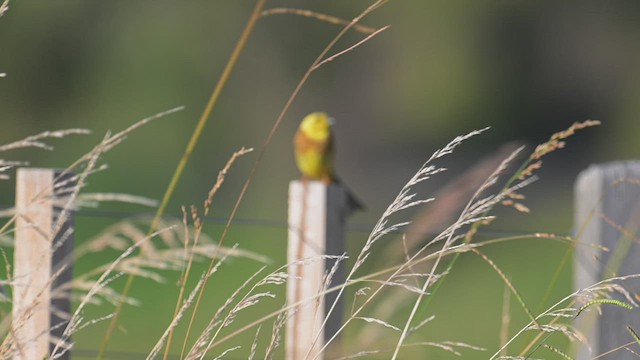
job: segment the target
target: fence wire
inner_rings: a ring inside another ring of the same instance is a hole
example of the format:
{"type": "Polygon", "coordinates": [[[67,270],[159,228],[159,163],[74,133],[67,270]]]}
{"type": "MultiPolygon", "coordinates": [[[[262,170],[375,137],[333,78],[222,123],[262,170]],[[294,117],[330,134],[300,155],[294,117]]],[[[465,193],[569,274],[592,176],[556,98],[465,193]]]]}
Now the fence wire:
{"type": "MultiPolygon", "coordinates": [[[[153,212],[146,212],[106,210],[82,209],[74,212],[75,217],[115,219],[140,218],[152,218],[156,214],[153,212]]],[[[234,217],[231,222],[232,225],[241,226],[250,226],[272,228],[285,230],[289,228],[286,220],[244,217],[234,217]]],[[[476,235],[485,238],[496,238],[532,235],[541,231],[532,230],[486,229],[481,228],[477,231],[476,235]]],[[[376,224],[363,222],[347,223],[346,231],[350,233],[370,233],[376,224]]],[[[205,223],[225,225],[229,222],[229,217],[210,216],[201,218],[205,223]]],[[[7,206],[0,206],[0,213],[7,217],[13,207],[7,206]]],[[[183,216],[177,213],[168,213],[164,215],[167,217],[181,220],[183,216]]],[[[555,232],[554,235],[565,236],[571,236],[572,232],[555,232]]],[[[401,234],[405,232],[402,229],[390,231],[390,234],[401,234]]],[[[421,234],[426,237],[432,236],[436,236],[440,233],[434,232],[421,234]]]]}

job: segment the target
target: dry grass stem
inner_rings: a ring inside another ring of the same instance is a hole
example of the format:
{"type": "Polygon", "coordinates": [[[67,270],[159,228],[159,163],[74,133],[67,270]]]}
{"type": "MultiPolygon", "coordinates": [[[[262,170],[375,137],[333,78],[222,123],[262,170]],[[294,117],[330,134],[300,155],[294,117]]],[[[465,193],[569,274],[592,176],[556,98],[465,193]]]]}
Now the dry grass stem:
{"type": "MultiPolygon", "coordinates": [[[[0,4],[0,18],[9,8],[9,0],[4,0],[2,4],[0,4]]],[[[4,74],[0,74],[0,76],[4,76],[4,74]]]]}
{"type": "Polygon", "coordinates": [[[272,360],[274,355],[275,349],[279,347],[281,338],[281,332],[285,325],[288,318],[286,309],[281,309],[279,314],[274,321],[272,328],[272,334],[271,339],[265,351],[264,360],[272,360]]]}
{"type": "MultiPolygon", "coordinates": [[[[215,195],[223,183],[226,175],[237,158],[252,151],[252,148],[247,149],[243,147],[239,150],[233,153],[222,170],[218,174],[216,182],[208,194],[207,198],[204,203],[204,216],[208,214],[215,195]]],[[[181,276],[181,285],[176,305],[175,313],[177,315],[178,307],[184,295],[184,287],[189,276],[194,258],[190,256],[181,276]]],[[[202,235],[202,224],[196,208],[192,206],[191,213],[196,229],[192,250],[198,246],[202,235]]],[[[192,314],[186,336],[182,346],[181,355],[186,351],[186,341],[194,320],[197,308],[196,304],[196,309],[192,314]]],[[[164,358],[166,359],[168,355],[168,351],[170,346],[173,333],[170,331],[168,345],[166,349],[164,358]]],[[[219,246],[216,246],[215,251],[210,259],[214,259],[219,256],[218,251],[219,246]]],[[[187,223],[186,211],[183,210],[185,227],[187,223]]],[[[187,245],[185,241],[185,251],[187,251],[187,245]]],[[[198,302],[199,300],[201,295],[198,295],[198,302]]],[[[191,255],[196,253],[191,251],[191,255]]],[[[203,282],[206,283],[206,277],[203,282]]]]}
{"type": "MultiPolygon", "coordinates": [[[[187,310],[192,306],[195,296],[198,292],[203,283],[204,278],[211,274],[202,274],[200,280],[196,284],[194,288],[190,293],[185,301],[180,304],[180,308],[178,310],[174,315],[169,325],[163,334],[153,348],[147,357],[148,360],[154,359],[162,348],[167,340],[174,330],[178,325],[187,310]]],[[[224,257],[221,259],[222,263],[225,259],[224,257]]]]}
{"type": "Polygon", "coordinates": [[[553,134],[548,142],[542,144],[537,147],[534,152],[531,156],[531,159],[536,160],[558,149],[562,149],[566,144],[563,140],[575,134],[576,131],[590,127],[599,125],[602,123],[598,120],[587,120],[582,122],[576,122],[570,126],[570,127],[563,131],[553,134]]]}
{"type": "Polygon", "coordinates": [[[499,355],[504,356],[507,354],[507,348],[503,346],[505,345],[508,339],[509,329],[510,321],[511,323],[510,307],[511,291],[509,287],[505,284],[503,296],[503,301],[501,321],[501,327],[499,335],[500,345],[503,349],[499,355]]]}
{"type": "Polygon", "coordinates": [[[158,204],[157,200],[135,195],[120,193],[86,193],[78,196],[75,208],[97,207],[104,202],[115,202],[139,205],[150,207],[154,207],[158,204]]]}
{"type": "MultiPolygon", "coordinates": [[[[178,316],[180,307],[184,294],[186,283],[190,275],[192,264],[194,260],[194,255],[201,254],[198,250],[201,249],[198,245],[202,236],[202,222],[195,207],[191,207],[191,213],[195,228],[195,232],[193,245],[189,245],[189,234],[186,209],[183,208],[183,220],[185,232],[184,253],[185,259],[188,252],[189,256],[180,278],[180,288],[174,312],[174,319],[178,316]]],[[[214,196],[220,188],[224,181],[226,175],[237,158],[252,151],[252,148],[247,149],[243,147],[239,150],[233,153],[222,170],[218,174],[216,182],[208,194],[207,198],[204,203],[204,215],[206,216],[210,209],[214,196]]],[[[165,350],[164,359],[167,358],[173,335],[173,331],[174,327],[170,327],[168,335],[167,346],[165,350]]],[[[190,321],[186,336],[182,347],[181,354],[184,354],[186,347],[186,341],[194,319],[196,311],[194,311],[190,321]]],[[[219,255],[219,246],[215,246],[210,259],[216,259],[219,255]]],[[[203,286],[206,281],[207,277],[201,279],[203,286]]],[[[269,260],[263,259],[265,263],[269,260]]],[[[160,219],[155,221],[159,223],[160,219]]],[[[155,226],[152,223],[151,227],[155,226]]]]}
{"type": "Polygon", "coordinates": [[[351,51],[365,43],[375,36],[384,31],[388,29],[391,25],[387,25],[377,30],[366,37],[362,40],[351,46],[346,49],[339,52],[326,58],[311,68],[312,71],[314,71],[323,65],[334,60],[338,57],[343,55],[351,51]]]}
{"type": "Polygon", "coordinates": [[[591,360],[595,360],[603,358],[608,356],[618,351],[625,349],[629,346],[633,345],[636,342],[632,341],[609,350],[608,350],[598,355],[591,358],[591,360]]]}
{"type": "Polygon", "coordinates": [[[235,347],[228,349],[224,351],[218,356],[215,358],[213,359],[216,360],[220,360],[224,359],[227,354],[233,351],[237,350],[241,348],[241,346],[235,346],[235,347]]]}
{"type": "Polygon", "coordinates": [[[261,326],[259,326],[256,331],[256,335],[254,336],[254,340],[251,347],[249,357],[248,355],[248,360],[252,360],[255,357],[258,343],[261,326]]]}
{"type": "Polygon", "coordinates": [[[410,328],[408,334],[411,335],[411,334],[416,332],[417,331],[425,325],[435,319],[435,315],[433,315],[431,316],[426,318],[414,326],[410,328]]]}
{"type": "Polygon", "coordinates": [[[86,135],[91,133],[90,130],[74,128],[75,129],[69,129],[54,131],[45,131],[36,135],[29,136],[21,140],[4,145],[0,145],[0,152],[3,152],[23,148],[38,148],[51,151],[53,147],[42,140],[56,138],[63,138],[67,136],[81,134],[86,135]]]}
{"type": "Polygon", "coordinates": [[[185,108],[181,106],[164,111],[152,116],[142,119],[125,129],[113,135],[109,132],[106,133],[101,143],[97,145],[89,152],[83,156],[67,168],[71,171],[84,163],[90,162],[92,158],[96,158],[109,151],[122,142],[130,133],[151,122],[166,116],[180,111],[185,108]]]}
{"type": "MultiPolygon", "coordinates": [[[[639,306],[632,298],[631,294],[619,284],[627,280],[640,278],[640,273],[626,276],[615,277],[603,280],[586,288],[573,292],[557,302],[539,315],[535,317],[536,322],[540,323],[540,320],[552,313],[561,310],[561,315],[571,311],[579,312],[577,308],[561,306],[570,302],[574,304],[576,300],[581,301],[585,301],[585,299],[604,298],[610,298],[611,294],[615,293],[624,296],[632,306],[637,307],[639,306]]],[[[583,335],[573,329],[568,325],[564,324],[555,324],[555,320],[560,317],[555,317],[550,323],[538,325],[531,321],[510,338],[489,360],[505,356],[500,356],[504,349],[508,346],[525,331],[534,330],[538,331],[537,336],[532,340],[528,346],[523,349],[519,356],[524,357],[541,337],[543,334],[552,331],[555,333],[560,333],[573,339],[578,339],[588,345],[583,335]]]]}
{"type": "MultiPolygon", "coordinates": [[[[358,255],[352,268],[346,278],[347,283],[353,278],[355,273],[369,256],[371,247],[379,238],[393,230],[403,227],[408,222],[402,222],[392,225],[387,225],[390,217],[397,212],[429,201],[429,199],[423,200],[415,200],[417,194],[411,193],[413,186],[429,179],[434,175],[446,170],[432,165],[430,163],[446,155],[451,154],[456,147],[466,140],[473,136],[478,135],[487,129],[487,128],[481,130],[473,131],[466,135],[455,138],[443,148],[436,151],[421,167],[400,191],[394,200],[387,208],[374,227],[361,251],[358,255]]],[[[381,290],[385,286],[380,286],[371,294],[359,308],[354,311],[352,317],[346,319],[344,323],[332,337],[326,342],[329,343],[343,330],[353,317],[357,316],[362,310],[381,290]]],[[[408,267],[402,264],[386,281],[391,282],[396,275],[403,272],[408,267]]],[[[401,340],[405,335],[409,328],[408,322],[401,336],[401,340]]],[[[341,288],[338,293],[338,297],[340,297],[345,288],[341,288]]],[[[426,279],[425,285],[431,283],[431,279],[426,279]]],[[[332,312],[335,305],[335,302],[328,313],[332,312]]],[[[418,252],[411,260],[419,257],[418,252]]],[[[420,292],[425,293],[426,288],[422,288],[420,292]]],[[[431,277],[436,275],[432,272],[431,277]]],[[[326,343],[322,349],[326,348],[326,343]]],[[[396,348],[400,347],[400,343],[396,348]]]]}
{"type": "Polygon", "coordinates": [[[186,359],[190,360],[199,358],[202,359],[212,347],[213,342],[222,329],[230,324],[234,320],[237,313],[239,304],[244,300],[246,300],[250,293],[254,290],[257,285],[251,288],[248,292],[226,316],[221,319],[222,314],[226,311],[245,288],[263,271],[265,267],[261,267],[258,271],[254,272],[241,286],[237,288],[234,292],[216,312],[205,329],[200,335],[191,349],[186,355],[186,359]],[[214,333],[214,328],[218,328],[214,333]]]}
{"type": "Polygon", "coordinates": [[[511,291],[518,301],[529,318],[535,326],[539,326],[536,320],[531,311],[525,303],[522,297],[514,286],[503,271],[487,256],[485,254],[474,248],[475,249],[470,250],[479,256],[492,267],[501,278],[504,283],[511,291]]]}
{"type": "Polygon", "coordinates": [[[390,324],[389,323],[379,319],[367,317],[360,317],[356,316],[352,318],[354,319],[352,320],[362,320],[368,323],[372,323],[377,324],[382,326],[396,331],[401,332],[401,329],[397,327],[390,324]]]}
{"type": "MultiPolygon", "coordinates": [[[[63,333],[62,340],[67,341],[70,339],[71,335],[78,331],[79,327],[82,325],[84,309],[88,304],[90,299],[94,297],[102,288],[104,288],[111,275],[121,262],[132,254],[136,248],[138,248],[141,243],[154,237],[158,233],[159,233],[165,230],[154,233],[129,247],[114,261],[110,265],[102,274],[77,307],[63,333]]],[[[58,343],[51,352],[50,359],[56,356],[60,353],[64,353],[64,349],[60,349],[58,343]]]]}
{"type": "MultiPolygon", "coordinates": [[[[476,200],[484,190],[495,183],[498,176],[503,170],[511,159],[515,158],[515,154],[506,159],[498,168],[485,182],[472,197],[468,204],[462,212],[458,220],[438,237],[447,238],[441,249],[447,249],[452,246],[456,238],[455,234],[458,229],[465,225],[469,224],[474,225],[489,220],[491,217],[484,216],[494,204],[501,200],[509,194],[533,181],[533,179],[524,180],[520,183],[494,196],[489,196],[483,199],[476,200]]],[[[406,337],[411,324],[424,295],[420,294],[415,302],[393,354],[392,359],[396,359],[406,337]]],[[[487,128],[473,132],[465,136],[458,137],[447,146],[441,150],[436,152],[436,155],[451,153],[455,147],[465,140],[474,135],[479,134],[487,128]]],[[[442,257],[438,256],[435,260],[431,268],[430,273],[433,277],[442,257]]],[[[427,278],[422,288],[423,293],[431,282],[430,278],[427,278]]],[[[416,253],[416,256],[421,253],[424,247],[416,253]]],[[[437,236],[434,241],[438,240],[437,236]]]]}
{"type": "Polygon", "coordinates": [[[226,175],[237,158],[246,154],[253,151],[253,148],[246,148],[242,147],[241,149],[233,153],[222,170],[218,174],[216,182],[211,189],[208,194],[207,198],[204,203],[204,215],[207,216],[209,212],[214,196],[217,192],[221,186],[224,181],[226,175]]]}
{"type": "MultiPolygon", "coordinates": [[[[309,10],[304,9],[288,8],[273,8],[262,11],[261,16],[264,17],[280,14],[290,14],[312,18],[322,21],[337,25],[349,25],[349,21],[330,15],[316,12],[309,10]]],[[[351,27],[355,30],[367,34],[371,34],[377,30],[374,28],[359,24],[356,23],[351,27]]]]}

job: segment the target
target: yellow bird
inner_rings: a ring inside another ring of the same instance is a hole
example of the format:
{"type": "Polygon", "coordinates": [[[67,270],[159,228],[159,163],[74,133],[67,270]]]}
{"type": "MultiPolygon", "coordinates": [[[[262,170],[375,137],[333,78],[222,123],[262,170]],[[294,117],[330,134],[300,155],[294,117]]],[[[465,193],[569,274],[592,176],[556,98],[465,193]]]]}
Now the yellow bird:
{"type": "MultiPolygon", "coordinates": [[[[294,137],[294,145],[296,165],[302,174],[303,180],[319,180],[327,184],[334,183],[341,184],[335,173],[334,164],[334,143],[331,128],[333,121],[326,113],[320,112],[315,112],[306,116],[302,121],[294,137]]],[[[346,188],[350,207],[354,210],[358,209],[361,210],[365,208],[360,201],[346,188]]]]}

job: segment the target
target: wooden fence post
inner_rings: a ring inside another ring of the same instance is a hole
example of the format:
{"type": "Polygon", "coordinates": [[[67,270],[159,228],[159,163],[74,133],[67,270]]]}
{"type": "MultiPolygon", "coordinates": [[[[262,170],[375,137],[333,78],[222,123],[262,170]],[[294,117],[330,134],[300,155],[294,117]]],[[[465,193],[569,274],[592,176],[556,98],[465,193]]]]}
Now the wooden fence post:
{"type": "MultiPolygon", "coordinates": [[[[344,255],[344,232],[346,218],[349,212],[346,190],[340,186],[332,184],[328,186],[319,181],[291,181],[289,189],[289,230],[288,247],[289,279],[287,287],[287,303],[292,304],[304,301],[302,305],[290,311],[286,326],[286,344],[285,348],[287,360],[299,360],[307,358],[324,359],[320,350],[325,343],[325,339],[333,335],[341,325],[343,312],[342,300],[339,299],[324,328],[322,324],[329,309],[336,299],[337,292],[318,298],[317,294],[323,290],[325,276],[335,263],[335,259],[317,259],[323,255],[344,255]],[[301,259],[310,259],[308,261],[291,264],[301,259]]],[[[344,282],[344,265],[340,265],[329,286],[339,285],[344,282]]]]}
{"type": "MultiPolygon", "coordinates": [[[[590,166],[577,177],[575,188],[575,229],[578,241],[574,261],[574,289],[583,289],[603,279],[614,276],[640,273],[640,245],[638,241],[638,229],[640,225],[640,161],[629,161],[590,166]],[[603,252],[601,246],[610,250],[603,252]]],[[[576,320],[576,327],[586,335],[592,348],[591,352],[584,346],[580,346],[576,360],[590,359],[597,355],[635,341],[625,326],[631,326],[636,332],[640,330],[640,312],[636,310],[629,310],[614,306],[601,306],[602,315],[593,310],[583,313],[576,320]]],[[[637,354],[621,349],[604,359],[637,359],[637,354]]],[[[623,284],[633,292],[638,292],[640,283],[637,279],[623,284]]],[[[627,301],[621,297],[617,298],[622,301],[627,301]]],[[[637,351],[637,345],[633,348],[637,351]]]]}
{"type": "MultiPolygon", "coordinates": [[[[72,212],[63,209],[68,199],[69,192],[73,185],[70,180],[73,175],[68,173],[61,176],[61,172],[53,169],[42,169],[24,168],[17,171],[16,198],[17,217],[15,227],[12,326],[14,337],[14,360],[42,359],[46,358],[66,327],[70,311],[70,292],[69,285],[72,275],[73,223],[72,212]]],[[[67,352],[61,359],[67,359],[71,356],[67,352]]]]}

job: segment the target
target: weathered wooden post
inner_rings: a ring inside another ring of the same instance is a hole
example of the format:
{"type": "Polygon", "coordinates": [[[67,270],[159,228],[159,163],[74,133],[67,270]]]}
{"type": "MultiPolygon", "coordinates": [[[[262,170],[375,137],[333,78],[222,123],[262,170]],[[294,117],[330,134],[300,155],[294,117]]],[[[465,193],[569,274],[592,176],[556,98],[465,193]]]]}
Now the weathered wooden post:
{"type": "MultiPolygon", "coordinates": [[[[581,290],[603,279],[614,276],[640,273],[640,245],[638,241],[638,229],[640,225],[640,161],[626,161],[591,166],[580,174],[575,184],[575,229],[578,242],[576,248],[574,264],[574,287],[581,290]],[[610,250],[603,251],[603,247],[610,250]]],[[[577,318],[576,325],[588,338],[592,349],[591,353],[583,345],[578,352],[577,359],[591,359],[597,355],[635,341],[625,326],[630,326],[637,332],[640,328],[640,313],[637,309],[632,311],[616,306],[601,306],[602,314],[593,311],[585,312],[577,318]]],[[[637,355],[621,348],[603,359],[637,359],[637,355]]],[[[640,281],[634,280],[624,284],[634,292],[638,292],[640,281]]],[[[620,296],[619,300],[627,301],[620,296]]]]}
{"type": "MultiPolygon", "coordinates": [[[[12,330],[15,337],[13,347],[15,360],[41,359],[46,358],[66,327],[70,310],[70,290],[68,286],[72,276],[73,222],[72,213],[66,204],[70,190],[74,184],[70,182],[73,175],[52,169],[38,169],[24,168],[17,171],[16,198],[16,211],[13,289],[12,330]]],[[[69,352],[67,352],[61,359],[69,359],[69,352]]]]}
{"type": "MultiPolygon", "coordinates": [[[[342,300],[340,298],[323,329],[322,325],[328,311],[336,299],[336,293],[329,294],[323,298],[317,296],[324,288],[325,275],[332,267],[335,261],[331,259],[325,260],[318,258],[324,255],[334,255],[339,256],[344,253],[344,232],[346,218],[350,210],[348,206],[347,194],[344,188],[335,184],[327,185],[318,181],[291,181],[289,189],[289,215],[288,261],[290,265],[288,271],[290,276],[287,288],[287,304],[303,303],[291,311],[286,326],[286,360],[299,360],[307,358],[323,359],[320,349],[325,345],[325,339],[333,335],[341,324],[343,312],[342,300]],[[309,261],[298,261],[302,259],[309,259],[309,261]]],[[[340,265],[338,272],[333,276],[330,286],[338,285],[344,282],[344,265],[340,265]]]]}

